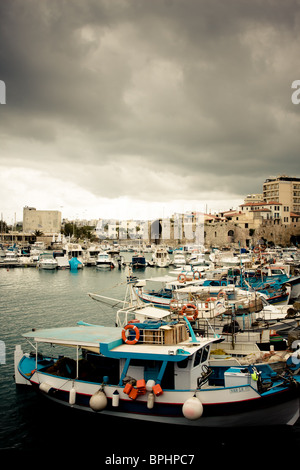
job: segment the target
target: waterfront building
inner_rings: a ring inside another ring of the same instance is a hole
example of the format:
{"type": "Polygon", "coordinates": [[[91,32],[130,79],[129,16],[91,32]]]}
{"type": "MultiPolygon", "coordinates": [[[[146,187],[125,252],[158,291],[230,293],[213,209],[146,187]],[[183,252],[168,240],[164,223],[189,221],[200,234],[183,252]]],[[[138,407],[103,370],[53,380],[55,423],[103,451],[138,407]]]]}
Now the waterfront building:
{"type": "Polygon", "coordinates": [[[251,217],[261,218],[261,222],[264,220],[272,220],[274,224],[279,224],[282,220],[282,213],[283,207],[281,203],[272,201],[265,203],[264,202],[258,203],[248,203],[240,205],[241,211],[251,217]]]}
{"type": "Polygon", "coordinates": [[[27,233],[31,233],[36,231],[40,231],[44,234],[51,234],[60,233],[61,229],[61,211],[41,210],[37,210],[32,207],[25,206],[23,209],[23,232],[27,233]]]}

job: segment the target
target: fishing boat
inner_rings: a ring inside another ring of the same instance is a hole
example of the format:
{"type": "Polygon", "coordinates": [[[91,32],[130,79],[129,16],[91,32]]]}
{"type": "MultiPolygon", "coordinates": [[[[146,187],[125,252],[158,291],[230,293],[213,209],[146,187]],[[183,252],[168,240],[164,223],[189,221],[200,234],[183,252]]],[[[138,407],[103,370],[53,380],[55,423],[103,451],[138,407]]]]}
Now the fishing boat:
{"type": "Polygon", "coordinates": [[[277,374],[270,366],[248,365],[215,369],[209,363],[211,348],[220,341],[219,337],[212,338],[196,337],[187,318],[182,322],[162,323],[129,323],[124,328],[82,325],[41,330],[31,330],[23,335],[34,350],[25,354],[19,344],[15,349],[15,381],[17,385],[29,385],[39,393],[57,403],[76,410],[81,410],[100,415],[185,426],[222,427],[270,425],[293,425],[299,417],[300,376],[288,369],[283,374],[277,374]],[[57,351],[61,346],[64,353],[59,356],[57,351]]]}
{"type": "Polygon", "coordinates": [[[203,280],[203,286],[216,286],[233,285],[241,288],[245,290],[252,291],[263,294],[267,298],[269,302],[275,305],[287,305],[290,300],[292,287],[289,283],[285,283],[281,284],[276,282],[263,282],[249,283],[249,278],[244,278],[241,274],[236,276],[228,276],[227,278],[215,279],[207,278],[203,280]]]}
{"type": "MultiPolygon", "coordinates": [[[[203,316],[196,319],[188,315],[193,315],[193,312],[186,308],[186,315],[196,335],[204,337],[218,337],[222,339],[221,349],[211,351],[209,363],[211,366],[213,361],[219,368],[221,365],[221,355],[227,358],[222,366],[227,368],[230,359],[230,364],[235,366],[240,365],[244,365],[250,361],[253,363],[262,363],[269,362],[272,368],[277,370],[285,367],[285,362],[290,355],[290,351],[288,351],[287,341],[280,337],[283,341],[279,342],[279,336],[266,325],[264,326],[251,324],[250,314],[244,317],[234,315],[230,317],[223,315],[208,318],[203,316]],[[276,350],[276,354],[271,353],[276,350]]],[[[138,304],[132,305],[127,305],[117,310],[115,323],[117,327],[123,328],[129,323],[143,324],[148,323],[155,323],[159,322],[163,325],[169,322],[183,320],[182,313],[172,309],[169,311],[158,308],[151,305],[138,304]]]]}
{"type": "Polygon", "coordinates": [[[200,274],[198,271],[193,273],[191,272],[189,276],[184,276],[184,280],[181,279],[182,274],[181,273],[176,277],[169,275],[159,276],[142,279],[134,279],[131,285],[136,297],[141,301],[145,303],[150,303],[157,307],[169,309],[173,294],[175,290],[183,288],[189,285],[197,285],[200,281],[200,274]]]}
{"type": "Polygon", "coordinates": [[[159,308],[168,309],[172,308],[182,309],[183,306],[189,303],[193,303],[197,308],[199,315],[210,317],[224,313],[231,313],[233,308],[241,314],[248,312],[259,312],[262,308],[262,303],[260,294],[254,291],[249,291],[239,288],[234,285],[230,285],[209,283],[205,285],[200,277],[200,273],[196,271],[189,277],[182,273],[176,278],[169,276],[165,276],[142,279],[136,281],[133,286],[134,292],[138,299],[146,304],[150,303],[159,308]]]}
{"type": "Polygon", "coordinates": [[[287,282],[289,282],[290,276],[289,270],[289,266],[280,266],[273,264],[275,265],[259,265],[254,268],[250,269],[245,269],[244,274],[245,279],[252,285],[267,283],[276,283],[281,285],[287,282]]]}
{"type": "Polygon", "coordinates": [[[132,257],[131,266],[136,269],[144,268],[147,266],[147,262],[145,256],[142,254],[135,253],[132,257]]]}
{"type": "Polygon", "coordinates": [[[269,302],[276,305],[288,305],[290,301],[291,291],[291,287],[288,283],[280,285],[275,283],[271,284],[268,283],[263,285],[254,287],[255,291],[265,295],[269,302]]]}

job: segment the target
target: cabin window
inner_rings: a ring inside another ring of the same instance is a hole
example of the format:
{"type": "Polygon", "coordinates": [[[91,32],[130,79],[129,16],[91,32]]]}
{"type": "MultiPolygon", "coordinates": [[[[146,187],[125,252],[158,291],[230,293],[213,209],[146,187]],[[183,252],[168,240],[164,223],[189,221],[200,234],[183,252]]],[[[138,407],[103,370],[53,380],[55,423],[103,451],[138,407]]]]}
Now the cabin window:
{"type": "Polygon", "coordinates": [[[207,347],[202,348],[196,352],[193,366],[195,367],[204,362],[207,360],[209,352],[209,346],[205,346],[207,347]]]}
{"type": "Polygon", "coordinates": [[[187,367],[189,358],[188,357],[183,360],[178,362],[177,364],[178,368],[185,368],[187,367]]]}
{"type": "Polygon", "coordinates": [[[210,346],[207,346],[203,348],[202,361],[200,362],[204,362],[207,361],[209,354],[210,346]]]}
{"type": "Polygon", "coordinates": [[[201,360],[202,353],[202,349],[201,349],[196,352],[193,366],[195,367],[200,364],[201,360]]]}

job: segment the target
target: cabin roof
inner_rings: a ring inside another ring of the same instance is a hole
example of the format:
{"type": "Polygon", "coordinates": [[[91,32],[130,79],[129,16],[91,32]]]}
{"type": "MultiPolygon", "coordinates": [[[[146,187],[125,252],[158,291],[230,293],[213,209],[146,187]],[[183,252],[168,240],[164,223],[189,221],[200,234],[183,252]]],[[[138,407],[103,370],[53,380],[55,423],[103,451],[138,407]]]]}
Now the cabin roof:
{"type": "MultiPolygon", "coordinates": [[[[171,312],[168,310],[160,309],[156,307],[150,306],[143,306],[139,308],[128,309],[124,309],[124,313],[126,310],[130,313],[132,313],[136,315],[141,315],[147,317],[145,318],[150,318],[159,320],[164,318],[170,315],[171,312]]],[[[122,312],[122,309],[119,311],[122,312]]]]}
{"type": "Polygon", "coordinates": [[[131,357],[143,359],[163,359],[167,357],[170,361],[178,362],[191,355],[198,349],[210,343],[215,341],[215,339],[207,338],[199,338],[196,343],[188,340],[180,343],[169,345],[159,345],[139,343],[132,345],[124,343],[122,339],[122,328],[115,327],[95,326],[75,326],[73,327],[65,327],[31,331],[23,334],[23,336],[38,343],[42,343],[59,344],[67,346],[80,346],[84,348],[96,348],[97,351],[108,357],[113,357],[117,359],[131,357]]]}
{"type": "Polygon", "coordinates": [[[104,342],[109,342],[109,343],[117,341],[121,338],[121,328],[114,327],[94,326],[76,326],[72,327],[66,327],[56,328],[37,330],[33,330],[23,334],[24,337],[33,339],[36,342],[45,342],[49,343],[73,345],[86,346],[94,346],[99,347],[99,343],[104,342]]]}

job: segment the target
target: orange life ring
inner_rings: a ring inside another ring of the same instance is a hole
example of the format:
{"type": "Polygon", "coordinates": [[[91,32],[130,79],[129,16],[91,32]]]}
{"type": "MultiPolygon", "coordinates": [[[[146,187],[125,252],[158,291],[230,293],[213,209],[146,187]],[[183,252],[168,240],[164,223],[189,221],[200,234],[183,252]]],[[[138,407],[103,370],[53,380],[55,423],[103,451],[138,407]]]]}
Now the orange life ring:
{"type": "Polygon", "coordinates": [[[122,337],[123,341],[127,344],[132,345],[137,343],[140,337],[140,333],[139,330],[136,325],[128,324],[122,329],[122,337]],[[135,333],[135,337],[133,340],[129,340],[126,335],[126,331],[128,330],[133,330],[135,333]]]}
{"type": "Polygon", "coordinates": [[[224,297],[225,299],[229,299],[228,298],[227,294],[223,291],[220,291],[217,296],[217,299],[221,298],[219,297],[224,297]]]}
{"type": "Polygon", "coordinates": [[[208,303],[212,301],[215,302],[217,299],[214,297],[209,297],[211,298],[207,298],[205,301],[205,308],[208,308],[208,303]]]}
{"type": "Polygon", "coordinates": [[[253,250],[254,253],[264,252],[266,249],[266,245],[257,245],[253,250]]]}
{"type": "Polygon", "coordinates": [[[197,280],[201,278],[201,273],[199,271],[195,271],[193,275],[193,277],[196,281],[197,280]],[[198,275],[196,278],[196,273],[198,275]]]}
{"type": "Polygon", "coordinates": [[[180,313],[182,315],[186,315],[185,311],[188,309],[192,309],[194,310],[194,314],[192,315],[192,319],[195,320],[197,319],[198,315],[198,311],[197,307],[193,304],[187,304],[183,306],[180,313]]]}
{"type": "Polygon", "coordinates": [[[180,283],[182,283],[186,281],[186,277],[185,274],[182,273],[178,275],[178,278],[177,278],[180,283]]]}

